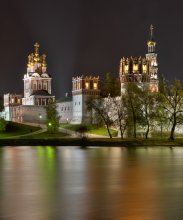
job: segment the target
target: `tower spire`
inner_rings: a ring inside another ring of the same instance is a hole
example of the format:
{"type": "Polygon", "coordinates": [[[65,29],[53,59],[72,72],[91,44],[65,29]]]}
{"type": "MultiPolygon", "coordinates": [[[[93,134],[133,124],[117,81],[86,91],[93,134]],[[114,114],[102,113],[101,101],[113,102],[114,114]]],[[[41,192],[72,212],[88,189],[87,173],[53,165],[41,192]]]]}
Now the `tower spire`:
{"type": "Polygon", "coordinates": [[[37,41],[34,45],[35,49],[35,55],[39,55],[39,48],[40,46],[38,42],[37,41]]]}
{"type": "Polygon", "coordinates": [[[148,53],[154,53],[155,51],[156,42],[154,38],[154,27],[151,23],[150,28],[150,35],[147,43],[148,49],[148,53]]]}
{"type": "Polygon", "coordinates": [[[150,26],[150,39],[148,40],[154,41],[154,33],[153,32],[154,28],[152,24],[150,26]]]}

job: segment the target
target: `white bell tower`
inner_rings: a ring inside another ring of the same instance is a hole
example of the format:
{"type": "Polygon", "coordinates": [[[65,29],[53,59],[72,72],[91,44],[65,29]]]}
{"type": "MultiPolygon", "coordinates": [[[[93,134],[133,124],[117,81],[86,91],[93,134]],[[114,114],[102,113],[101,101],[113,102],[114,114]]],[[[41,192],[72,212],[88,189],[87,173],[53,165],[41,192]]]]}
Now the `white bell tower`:
{"type": "Polygon", "coordinates": [[[149,66],[150,82],[150,87],[151,91],[158,91],[158,86],[159,82],[158,77],[158,64],[157,59],[156,46],[156,42],[154,36],[154,28],[152,24],[150,27],[150,34],[149,38],[147,42],[148,49],[148,53],[146,54],[146,58],[149,62],[149,66]]]}
{"type": "Polygon", "coordinates": [[[30,54],[28,57],[27,72],[24,76],[23,80],[24,82],[24,97],[22,100],[22,104],[25,105],[43,105],[43,106],[47,105],[50,101],[54,101],[54,96],[51,95],[51,82],[52,78],[51,77],[47,72],[47,70],[46,55],[44,54],[40,56],[39,53],[39,49],[40,45],[36,42],[34,45],[35,48],[35,52],[30,54]]]}

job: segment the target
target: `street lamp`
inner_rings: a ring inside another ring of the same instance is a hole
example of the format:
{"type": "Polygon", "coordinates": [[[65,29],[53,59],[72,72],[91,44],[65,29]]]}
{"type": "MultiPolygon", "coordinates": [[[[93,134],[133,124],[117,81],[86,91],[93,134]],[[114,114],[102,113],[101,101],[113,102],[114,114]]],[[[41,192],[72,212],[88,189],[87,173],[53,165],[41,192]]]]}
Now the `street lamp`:
{"type": "Polygon", "coordinates": [[[39,112],[39,125],[40,127],[42,116],[39,112]]]}

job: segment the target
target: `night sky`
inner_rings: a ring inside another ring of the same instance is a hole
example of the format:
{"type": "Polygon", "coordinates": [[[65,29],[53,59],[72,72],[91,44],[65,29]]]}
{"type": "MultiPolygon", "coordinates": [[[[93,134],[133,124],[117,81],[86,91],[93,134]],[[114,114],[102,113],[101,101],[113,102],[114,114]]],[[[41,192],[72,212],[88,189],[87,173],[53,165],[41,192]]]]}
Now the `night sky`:
{"type": "Polygon", "coordinates": [[[0,13],[0,25],[1,29],[0,36],[0,94],[9,93],[23,93],[23,76],[26,72],[27,56],[34,51],[33,45],[36,40],[41,44],[41,53],[47,53],[48,71],[53,78],[52,85],[53,94],[58,98],[71,90],[71,80],[72,76],[93,74],[103,76],[109,71],[118,77],[118,70],[120,57],[125,56],[144,56],[147,50],[146,46],[150,24],[152,23],[155,27],[155,36],[157,43],[157,49],[159,65],[159,73],[163,74],[167,79],[171,80],[175,78],[183,80],[183,57],[182,53],[183,49],[183,2],[175,0],[170,2],[163,0],[110,0],[71,0],[33,0],[29,1],[25,0],[18,0],[14,1],[5,1],[1,2],[0,13]]]}

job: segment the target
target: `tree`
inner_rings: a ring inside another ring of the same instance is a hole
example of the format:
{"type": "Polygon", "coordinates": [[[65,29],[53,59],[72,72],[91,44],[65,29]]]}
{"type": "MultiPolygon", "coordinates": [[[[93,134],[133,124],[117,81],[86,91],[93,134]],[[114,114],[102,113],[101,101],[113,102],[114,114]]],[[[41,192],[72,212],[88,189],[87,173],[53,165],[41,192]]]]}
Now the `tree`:
{"type": "Polygon", "coordinates": [[[118,130],[119,128],[121,139],[123,139],[124,133],[126,131],[128,122],[128,114],[127,109],[124,104],[124,98],[120,96],[121,97],[110,97],[111,103],[111,118],[113,122],[113,126],[115,126],[118,130]]]}
{"type": "Polygon", "coordinates": [[[128,128],[133,127],[133,137],[136,138],[137,136],[137,124],[139,120],[141,111],[140,112],[140,107],[141,103],[139,99],[141,93],[141,89],[134,83],[133,82],[131,83],[126,84],[125,93],[123,96],[124,101],[123,102],[124,106],[127,110],[128,120],[128,128]]]}
{"type": "Polygon", "coordinates": [[[107,73],[105,77],[104,83],[102,87],[101,93],[102,97],[108,97],[110,94],[110,97],[115,97],[120,95],[120,84],[119,80],[114,77],[109,73],[107,73]]]}
{"type": "Polygon", "coordinates": [[[163,102],[162,98],[161,93],[157,93],[156,100],[155,111],[156,111],[155,118],[154,117],[155,122],[154,127],[156,128],[160,128],[160,132],[162,138],[163,136],[163,131],[168,128],[169,121],[166,116],[166,112],[162,105],[162,100],[163,102]]]}
{"type": "Polygon", "coordinates": [[[112,136],[109,129],[112,124],[112,121],[110,113],[111,108],[111,104],[109,99],[108,98],[104,98],[98,97],[99,98],[90,97],[87,101],[87,107],[89,111],[94,111],[94,114],[97,114],[103,121],[106,127],[110,138],[112,138],[112,136]]]}
{"type": "Polygon", "coordinates": [[[183,124],[183,87],[180,81],[178,80],[176,80],[172,83],[174,84],[164,83],[164,87],[163,92],[160,94],[161,100],[160,104],[159,102],[160,107],[164,110],[164,115],[169,122],[171,127],[170,135],[169,138],[170,140],[174,140],[174,136],[176,127],[179,125],[183,124]]]}
{"type": "Polygon", "coordinates": [[[59,125],[59,119],[60,117],[58,116],[57,107],[55,102],[52,102],[48,104],[49,105],[44,108],[46,108],[47,118],[47,131],[50,133],[56,133],[58,131],[59,125]]]}
{"type": "Polygon", "coordinates": [[[4,118],[0,118],[0,131],[6,131],[6,127],[7,123],[4,118]]]}
{"type": "Polygon", "coordinates": [[[82,124],[78,126],[77,126],[75,130],[76,132],[80,133],[81,137],[84,138],[87,131],[88,133],[89,129],[87,126],[87,125],[82,124]]]}
{"type": "Polygon", "coordinates": [[[140,112],[139,116],[139,124],[146,128],[145,131],[145,138],[147,139],[149,134],[150,128],[151,127],[153,127],[155,118],[156,116],[156,108],[155,108],[157,103],[156,102],[156,93],[152,92],[151,91],[148,85],[144,85],[143,87],[142,85],[141,91],[140,91],[138,99],[139,99],[139,108],[140,112]]]}

